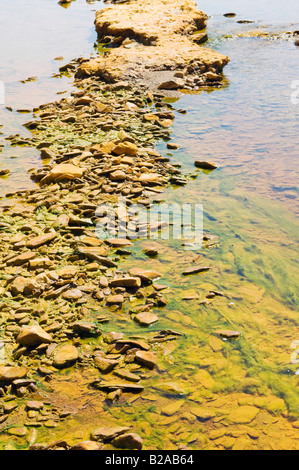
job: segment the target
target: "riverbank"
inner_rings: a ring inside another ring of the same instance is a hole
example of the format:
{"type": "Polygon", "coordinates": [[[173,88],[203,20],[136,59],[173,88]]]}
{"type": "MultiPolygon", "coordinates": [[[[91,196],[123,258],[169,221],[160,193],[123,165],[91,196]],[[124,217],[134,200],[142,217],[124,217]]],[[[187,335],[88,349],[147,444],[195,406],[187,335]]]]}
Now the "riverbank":
{"type": "MultiPolygon", "coordinates": [[[[159,323],[159,316],[152,310],[161,308],[168,302],[163,293],[168,287],[156,282],[162,274],[146,268],[146,263],[125,272],[117,268],[121,259],[130,255],[131,240],[111,236],[103,240],[97,237],[95,227],[99,222],[105,228],[109,220],[97,215],[97,209],[103,205],[115,206],[118,196],[126,197],[129,205],[135,203],[147,208],[167,184],[186,184],[187,180],[180,175],[180,170],[169,163],[169,159],[153,149],[156,141],[170,138],[170,128],[175,117],[170,104],[163,101],[169,90],[177,90],[186,84],[184,68],[189,66],[188,81],[196,76],[202,86],[208,81],[221,81],[220,73],[227,59],[194,45],[191,56],[185,57],[183,66],[176,60],[161,71],[167,47],[139,45],[144,58],[144,49],[157,47],[156,60],[150,73],[163,74],[163,82],[156,86],[156,80],[138,82],[120,67],[118,75],[103,77],[98,71],[89,79],[90,61],[80,59],[61,67],[61,72],[75,72],[77,90],[72,96],[34,109],[35,119],[24,125],[32,132],[32,137],[22,140],[28,145],[39,149],[44,166],[30,172],[32,179],[38,183],[38,188],[7,195],[1,206],[2,216],[1,265],[3,272],[1,279],[1,343],[3,359],[0,371],[2,410],[0,419],[2,431],[10,436],[25,438],[30,448],[47,448],[47,443],[36,444],[37,429],[43,428],[40,435],[47,436],[47,428],[54,429],[80,406],[80,402],[70,405],[63,400],[57,407],[57,394],[45,393],[65,370],[76,369],[83,377],[88,370],[88,386],[100,391],[99,398],[103,403],[114,403],[123,395],[141,393],[146,387],[146,383],[156,371],[164,345],[175,343],[182,336],[179,331],[153,329],[144,333],[144,328],[159,323]],[[102,324],[115,322],[115,316],[126,324],[125,328],[103,334],[102,324]],[[140,334],[136,338],[125,335],[130,321],[140,326],[140,334]],[[173,76],[179,70],[183,78],[173,76]],[[195,59],[199,65],[194,67],[195,59]]],[[[124,447],[142,448],[142,440],[129,425],[116,430],[106,424],[90,432],[92,443],[82,444],[82,448],[100,446],[94,441],[101,441],[105,448],[124,447]]],[[[191,32],[206,25],[206,16],[198,12],[192,2],[182,3],[175,1],[175,8],[182,8],[182,18],[172,17],[179,29],[187,17],[191,32]]],[[[123,45],[105,55],[105,70],[109,59],[114,64],[116,51],[128,71],[140,57],[135,50],[123,45]],[[130,56],[130,67],[124,58],[130,56]]],[[[131,43],[145,35],[129,30],[124,26],[122,32],[122,42],[131,43]]],[[[114,208],[116,219],[125,223],[134,223],[134,217],[114,208]]],[[[111,30],[99,25],[101,13],[97,15],[97,31],[112,34],[111,30]]],[[[165,6],[159,1],[158,18],[165,16],[165,6]]],[[[10,136],[10,143],[20,145],[20,136],[10,136]]],[[[124,6],[117,5],[104,11],[108,14],[124,6]]],[[[156,22],[151,10],[150,18],[152,33],[156,22]]],[[[178,33],[173,40],[185,41],[185,37],[178,33]]],[[[160,256],[149,248],[146,256],[160,256]]],[[[162,35],[158,28],[156,40],[162,35]]],[[[145,18],[142,9],[141,22],[145,18]]],[[[159,231],[163,225],[153,228],[159,231]]],[[[205,242],[208,247],[210,237],[205,242]]]]}

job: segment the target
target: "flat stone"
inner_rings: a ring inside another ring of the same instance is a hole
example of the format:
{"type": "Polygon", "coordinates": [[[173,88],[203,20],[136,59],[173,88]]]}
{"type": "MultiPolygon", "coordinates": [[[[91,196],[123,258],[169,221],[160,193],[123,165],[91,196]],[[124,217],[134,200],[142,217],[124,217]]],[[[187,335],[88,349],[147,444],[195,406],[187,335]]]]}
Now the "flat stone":
{"type": "Polygon", "coordinates": [[[145,366],[150,369],[152,369],[156,366],[157,362],[157,358],[155,354],[153,352],[147,351],[143,351],[141,350],[136,352],[135,358],[137,362],[145,366]]]}
{"type": "Polygon", "coordinates": [[[156,184],[161,183],[161,175],[157,173],[142,173],[138,179],[139,182],[144,185],[147,184],[156,184]]]}
{"type": "Polygon", "coordinates": [[[121,155],[126,154],[124,155],[134,156],[136,155],[138,151],[138,147],[133,143],[132,142],[124,141],[115,146],[112,150],[112,153],[114,153],[117,155],[121,155]]]}
{"type": "Polygon", "coordinates": [[[109,238],[104,241],[110,245],[117,247],[130,246],[132,245],[132,243],[131,241],[127,239],[115,238],[109,238]]]}
{"type": "Polygon", "coordinates": [[[150,282],[162,276],[162,274],[156,271],[152,270],[148,270],[136,267],[129,270],[129,274],[133,276],[139,277],[142,281],[150,282]]]}
{"type": "Polygon", "coordinates": [[[204,272],[208,271],[212,268],[209,267],[201,266],[193,266],[195,267],[191,267],[185,270],[182,274],[186,276],[186,275],[190,275],[204,272]]]}
{"type": "Polygon", "coordinates": [[[236,424],[245,424],[249,423],[254,420],[258,413],[259,413],[259,409],[253,406],[240,406],[240,407],[234,410],[230,413],[228,417],[229,421],[230,421],[236,424]]]}
{"type": "Polygon", "coordinates": [[[26,427],[12,427],[14,428],[9,428],[6,432],[11,435],[19,437],[25,437],[28,431],[26,427]]]}
{"type": "Polygon", "coordinates": [[[135,433],[126,433],[116,438],[112,441],[112,445],[117,448],[124,449],[132,449],[141,450],[143,445],[143,441],[141,437],[137,434],[135,433]]]}
{"type": "Polygon", "coordinates": [[[198,160],[194,162],[194,164],[197,168],[204,169],[213,170],[217,168],[217,166],[213,163],[205,161],[198,161],[198,160]]]}
{"type": "Polygon", "coordinates": [[[71,279],[76,275],[78,271],[78,267],[73,265],[69,265],[61,268],[56,271],[58,276],[62,278],[63,279],[71,279]]]}
{"type": "Polygon", "coordinates": [[[112,425],[107,424],[106,426],[103,426],[96,429],[91,432],[91,439],[96,440],[111,440],[130,430],[130,426],[122,426],[111,424],[112,425]]]}
{"type": "Polygon", "coordinates": [[[233,330],[219,330],[215,331],[215,333],[220,336],[228,339],[232,338],[236,338],[241,336],[241,332],[233,330]]]}
{"type": "Polygon", "coordinates": [[[100,356],[96,356],[94,359],[96,366],[99,369],[104,373],[108,373],[112,371],[118,364],[118,361],[110,359],[100,356]]]}
{"type": "Polygon", "coordinates": [[[63,295],[62,295],[64,299],[71,301],[79,300],[83,295],[81,290],[77,288],[73,288],[75,289],[70,289],[63,293],[63,295]]]}
{"type": "Polygon", "coordinates": [[[58,182],[67,179],[67,180],[71,180],[79,178],[83,176],[84,171],[85,170],[74,165],[66,163],[67,164],[63,164],[55,165],[50,171],[40,182],[41,185],[48,184],[52,182],[58,182]]]}
{"type": "Polygon", "coordinates": [[[128,277],[124,278],[116,278],[110,281],[109,284],[112,287],[123,287],[139,288],[141,285],[141,281],[139,277],[128,277]]]}
{"type": "Polygon", "coordinates": [[[71,450],[82,450],[88,451],[95,450],[100,450],[101,448],[101,444],[100,444],[95,441],[91,441],[87,440],[89,441],[83,441],[74,445],[75,446],[71,447],[71,450]]]}
{"type": "Polygon", "coordinates": [[[216,417],[216,414],[214,410],[201,407],[202,406],[195,406],[197,407],[192,407],[190,408],[190,412],[195,415],[198,419],[205,421],[213,418],[216,417]]]}
{"type": "Polygon", "coordinates": [[[9,382],[11,382],[17,379],[21,379],[27,375],[28,369],[27,367],[23,366],[0,366],[0,381],[9,382]]]}
{"type": "Polygon", "coordinates": [[[182,79],[172,79],[174,80],[169,80],[164,82],[159,85],[158,89],[171,90],[176,90],[180,88],[183,88],[185,83],[182,79]]]}
{"type": "Polygon", "coordinates": [[[134,320],[140,324],[141,325],[149,326],[155,323],[159,320],[159,317],[156,315],[150,312],[141,312],[134,316],[134,320]]]}
{"type": "Polygon", "coordinates": [[[117,294],[115,295],[109,295],[106,300],[107,303],[110,304],[120,304],[124,302],[124,298],[123,295],[119,294],[117,296],[117,294]]]}
{"type": "Polygon", "coordinates": [[[61,347],[58,350],[54,355],[53,360],[53,365],[57,368],[63,368],[68,367],[76,362],[79,356],[79,355],[78,351],[76,347],[70,344],[66,344],[61,347]]]}
{"type": "Polygon", "coordinates": [[[29,251],[27,252],[22,254],[16,257],[11,259],[6,263],[7,265],[20,266],[27,263],[28,262],[37,256],[37,253],[35,252],[29,251]]]}
{"type": "Polygon", "coordinates": [[[117,170],[111,173],[110,174],[110,179],[113,181],[123,181],[125,180],[127,176],[125,172],[121,170],[117,170]]]}
{"type": "Polygon", "coordinates": [[[40,401],[28,401],[26,404],[26,408],[29,410],[36,410],[36,411],[40,410],[44,407],[44,403],[40,401]]]}
{"type": "Polygon", "coordinates": [[[17,342],[18,343],[24,346],[35,347],[43,343],[51,343],[53,338],[38,325],[33,325],[31,326],[27,326],[22,329],[18,336],[16,340],[17,342]]]}
{"type": "Polygon", "coordinates": [[[132,382],[139,382],[140,378],[139,376],[130,372],[125,369],[118,369],[114,371],[114,374],[119,377],[132,382]]]}
{"type": "Polygon", "coordinates": [[[33,238],[29,240],[26,244],[27,247],[30,248],[37,248],[41,246],[50,242],[55,239],[57,235],[55,231],[54,232],[50,232],[33,238]]]}

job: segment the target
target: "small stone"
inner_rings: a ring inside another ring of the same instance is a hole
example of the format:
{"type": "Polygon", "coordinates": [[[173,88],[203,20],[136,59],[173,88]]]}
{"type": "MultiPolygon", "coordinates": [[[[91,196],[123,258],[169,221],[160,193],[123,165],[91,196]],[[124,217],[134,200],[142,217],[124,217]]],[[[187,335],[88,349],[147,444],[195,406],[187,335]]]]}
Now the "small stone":
{"type": "Polygon", "coordinates": [[[107,302],[107,304],[122,304],[124,302],[124,298],[123,295],[119,294],[117,295],[109,295],[106,300],[107,302]]]}
{"type": "Polygon", "coordinates": [[[150,312],[139,312],[133,319],[141,325],[149,326],[155,323],[159,320],[158,316],[150,312]]]}
{"type": "Polygon", "coordinates": [[[12,427],[14,428],[9,428],[6,432],[11,435],[19,437],[23,437],[26,436],[27,432],[27,428],[25,427],[12,427]]]}
{"type": "Polygon", "coordinates": [[[16,340],[17,342],[18,343],[24,346],[35,347],[43,343],[51,343],[52,339],[53,338],[38,325],[31,325],[33,326],[28,326],[23,328],[19,334],[16,340]]]}
{"type": "Polygon", "coordinates": [[[136,276],[140,278],[142,282],[143,281],[148,282],[152,282],[153,280],[158,278],[162,276],[162,274],[156,271],[143,269],[141,268],[136,267],[129,270],[129,274],[133,275],[131,276],[136,276]]]}
{"type": "Polygon", "coordinates": [[[134,156],[136,155],[138,151],[138,147],[133,143],[132,142],[124,141],[115,146],[112,150],[112,153],[119,155],[125,154],[130,156],[134,156]]]}
{"type": "Polygon", "coordinates": [[[65,344],[54,354],[53,363],[53,365],[57,368],[63,368],[68,367],[74,364],[77,360],[79,356],[79,355],[78,351],[76,347],[70,344],[65,344]]]}
{"type": "Polygon", "coordinates": [[[56,233],[55,231],[54,231],[35,237],[27,242],[26,245],[29,248],[37,248],[43,245],[48,243],[54,239],[55,239],[57,234],[56,233]]]}
{"type": "Polygon", "coordinates": [[[220,336],[224,338],[230,339],[232,338],[236,338],[241,336],[241,332],[233,330],[217,330],[215,333],[220,336]]]}
{"type": "Polygon", "coordinates": [[[184,273],[181,273],[185,276],[193,274],[196,274],[209,271],[211,269],[210,267],[200,266],[196,266],[189,268],[182,272],[184,273]]]}
{"type": "Polygon", "coordinates": [[[253,406],[240,406],[240,407],[232,411],[228,417],[228,419],[232,422],[236,424],[244,424],[249,423],[255,419],[255,418],[259,412],[259,409],[253,406]]]}
{"type": "Polygon", "coordinates": [[[184,81],[181,79],[176,78],[178,79],[174,80],[169,80],[160,84],[158,88],[159,89],[172,90],[176,90],[184,87],[184,81]]]}
{"type": "Polygon", "coordinates": [[[91,432],[91,439],[96,440],[111,440],[130,430],[130,426],[120,426],[112,424],[110,426],[108,423],[108,425],[100,427],[96,429],[91,432]]]}
{"type": "Polygon", "coordinates": [[[157,362],[157,358],[155,354],[153,352],[147,351],[143,351],[141,350],[136,352],[135,358],[137,362],[145,366],[150,369],[152,369],[156,366],[157,362]]]}
{"type": "Polygon", "coordinates": [[[204,169],[213,170],[217,168],[217,166],[213,163],[205,161],[195,161],[194,164],[197,168],[204,169]]]}
{"type": "Polygon", "coordinates": [[[129,277],[125,278],[116,278],[110,281],[110,283],[109,283],[111,287],[123,287],[128,288],[126,287],[133,288],[139,288],[141,285],[141,281],[139,277],[129,277]]]}
{"type": "Polygon", "coordinates": [[[125,180],[127,175],[126,174],[124,171],[121,170],[117,170],[111,173],[110,174],[110,179],[113,181],[123,181],[125,180]]]}
{"type": "Polygon", "coordinates": [[[190,408],[190,412],[195,415],[198,419],[205,421],[213,418],[217,415],[216,414],[213,409],[209,409],[200,407],[201,406],[195,406],[197,407],[192,407],[190,408]]]}
{"type": "Polygon", "coordinates": [[[44,406],[44,403],[40,401],[28,401],[26,404],[27,409],[29,410],[33,410],[37,411],[41,410],[44,406]]]}
{"type": "Polygon", "coordinates": [[[105,358],[101,356],[96,356],[94,359],[94,361],[97,367],[104,373],[108,373],[112,371],[118,364],[118,361],[110,359],[105,358]]]}
{"type": "Polygon", "coordinates": [[[134,433],[126,433],[116,438],[112,441],[112,445],[117,448],[126,449],[133,449],[140,450],[142,449],[143,441],[141,437],[138,434],[134,433]]]}
{"type": "Polygon", "coordinates": [[[58,276],[62,278],[63,279],[73,279],[75,275],[76,275],[78,271],[78,267],[77,266],[69,265],[71,266],[66,266],[61,268],[56,271],[58,276]]]}
{"type": "Polygon", "coordinates": [[[60,165],[55,165],[50,171],[40,182],[41,185],[46,184],[48,184],[54,181],[57,182],[67,179],[67,180],[71,180],[79,178],[83,176],[84,170],[81,168],[72,164],[58,164],[60,165]]]}
{"type": "Polygon", "coordinates": [[[83,295],[81,290],[76,288],[72,289],[70,289],[63,293],[63,295],[62,295],[64,299],[71,301],[79,300],[83,295]]]}
{"type": "Polygon", "coordinates": [[[100,444],[95,441],[83,441],[81,442],[76,444],[69,450],[85,450],[89,451],[94,450],[100,450],[101,448],[101,444],[100,444]]]}
{"type": "Polygon", "coordinates": [[[131,246],[132,244],[132,242],[131,241],[127,239],[117,238],[108,238],[110,239],[106,239],[105,242],[112,246],[117,247],[131,246]]]}

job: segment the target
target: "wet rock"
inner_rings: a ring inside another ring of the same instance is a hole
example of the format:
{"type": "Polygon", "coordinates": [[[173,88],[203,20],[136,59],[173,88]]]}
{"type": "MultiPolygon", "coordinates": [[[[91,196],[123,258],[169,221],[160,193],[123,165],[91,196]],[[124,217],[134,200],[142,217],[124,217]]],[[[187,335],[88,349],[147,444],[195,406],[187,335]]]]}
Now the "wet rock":
{"type": "Polygon", "coordinates": [[[189,275],[196,274],[209,271],[211,269],[210,267],[200,266],[194,266],[192,267],[187,269],[181,273],[185,276],[189,275]]]}
{"type": "Polygon", "coordinates": [[[112,425],[107,424],[106,426],[103,426],[96,429],[91,432],[91,439],[95,440],[96,441],[100,440],[107,441],[114,439],[130,430],[130,426],[122,426],[111,424],[112,425]]]}
{"type": "Polygon", "coordinates": [[[146,185],[157,184],[161,184],[162,180],[161,175],[160,175],[156,173],[142,173],[138,180],[141,184],[146,185]]]}
{"type": "Polygon", "coordinates": [[[152,282],[153,280],[158,278],[162,276],[162,274],[156,271],[143,269],[141,268],[136,267],[129,270],[129,274],[130,274],[135,277],[135,276],[140,278],[142,282],[143,281],[148,282],[152,282]]]}
{"type": "Polygon", "coordinates": [[[201,407],[202,406],[195,406],[197,407],[192,407],[190,408],[190,412],[196,416],[199,420],[205,421],[213,418],[216,417],[216,414],[214,410],[201,407]]]}
{"type": "Polygon", "coordinates": [[[95,364],[97,368],[98,368],[104,373],[108,373],[112,371],[118,364],[118,361],[116,360],[108,359],[104,357],[100,356],[96,356],[94,359],[95,364]]]}
{"type": "Polygon", "coordinates": [[[180,88],[183,88],[185,83],[184,80],[176,78],[176,79],[166,81],[162,83],[158,86],[158,89],[169,90],[176,90],[180,88]]]}
{"type": "Polygon", "coordinates": [[[141,281],[139,277],[127,277],[125,278],[116,278],[110,281],[109,284],[112,287],[116,287],[135,288],[139,288],[141,285],[141,281]]]}
{"type": "Polygon", "coordinates": [[[11,427],[13,428],[9,428],[6,432],[11,435],[19,437],[25,437],[28,431],[26,427],[11,427]]]}
{"type": "Polygon", "coordinates": [[[76,347],[70,344],[66,344],[61,347],[58,350],[54,355],[53,360],[53,366],[57,368],[63,368],[68,367],[74,364],[77,360],[79,356],[79,355],[78,351],[76,347]]]}
{"type": "Polygon", "coordinates": [[[17,342],[18,343],[24,346],[35,347],[43,343],[51,343],[53,338],[38,325],[31,325],[33,326],[28,326],[23,328],[19,334],[16,340],[17,342]]]}
{"type": "Polygon", "coordinates": [[[149,326],[155,323],[159,320],[158,316],[150,312],[141,312],[134,316],[134,320],[141,325],[148,326],[149,326]]]}
{"type": "Polygon", "coordinates": [[[228,417],[229,421],[234,423],[237,424],[245,424],[249,423],[254,420],[258,413],[259,413],[259,409],[253,406],[240,406],[240,407],[234,410],[230,413],[228,417]]]}
{"type": "Polygon", "coordinates": [[[122,304],[124,302],[124,298],[123,295],[119,294],[114,294],[116,295],[109,295],[106,300],[107,304],[122,304]]]}
{"type": "Polygon", "coordinates": [[[76,179],[82,177],[84,173],[84,169],[81,168],[72,164],[64,164],[55,165],[50,171],[40,182],[41,185],[49,184],[49,183],[62,181],[65,180],[71,180],[76,179]]]}
{"type": "Polygon", "coordinates": [[[205,161],[195,161],[194,164],[197,168],[211,170],[213,170],[217,168],[217,166],[213,163],[205,161]]]}
{"type": "Polygon", "coordinates": [[[96,450],[100,450],[101,448],[101,444],[100,444],[95,441],[83,441],[81,442],[76,444],[69,450],[83,450],[87,451],[96,450]]]}
{"type": "Polygon", "coordinates": [[[299,39],[295,41],[294,44],[295,46],[299,47],[299,39]]]}
{"type": "Polygon", "coordinates": [[[241,336],[241,332],[233,330],[218,330],[214,332],[216,333],[216,334],[224,338],[230,339],[237,338],[241,336]]]}
{"type": "Polygon", "coordinates": [[[138,382],[140,381],[140,377],[137,375],[130,372],[125,369],[118,369],[114,371],[114,375],[115,375],[125,380],[127,380],[131,382],[138,382]]]}
{"type": "Polygon", "coordinates": [[[157,364],[157,359],[156,355],[152,352],[148,351],[142,351],[142,350],[136,352],[135,358],[138,363],[145,366],[150,369],[154,369],[157,364]]]}
{"type": "Polygon", "coordinates": [[[112,441],[112,445],[117,448],[124,449],[132,449],[141,450],[143,445],[143,441],[141,437],[137,434],[135,433],[126,433],[116,438],[112,441]]]}
{"type": "Polygon", "coordinates": [[[7,382],[11,382],[17,379],[21,379],[27,375],[28,369],[27,367],[23,366],[0,366],[0,381],[7,382]]]}
{"type": "Polygon", "coordinates": [[[131,246],[132,244],[132,242],[131,241],[127,239],[117,238],[108,238],[110,239],[106,239],[105,242],[114,247],[118,247],[131,246]]]}

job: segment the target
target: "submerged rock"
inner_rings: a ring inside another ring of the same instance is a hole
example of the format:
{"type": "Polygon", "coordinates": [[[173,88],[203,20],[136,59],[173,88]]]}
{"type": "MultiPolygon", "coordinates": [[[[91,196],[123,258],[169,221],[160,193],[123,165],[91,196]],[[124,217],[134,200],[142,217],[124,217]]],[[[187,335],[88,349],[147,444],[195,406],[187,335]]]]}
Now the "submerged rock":
{"type": "Polygon", "coordinates": [[[116,438],[112,441],[112,445],[117,448],[124,449],[134,449],[141,450],[143,445],[143,441],[141,437],[138,434],[134,433],[126,433],[116,438]]]}

